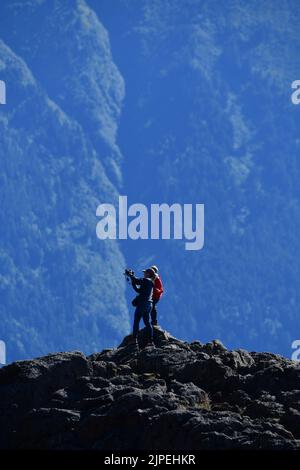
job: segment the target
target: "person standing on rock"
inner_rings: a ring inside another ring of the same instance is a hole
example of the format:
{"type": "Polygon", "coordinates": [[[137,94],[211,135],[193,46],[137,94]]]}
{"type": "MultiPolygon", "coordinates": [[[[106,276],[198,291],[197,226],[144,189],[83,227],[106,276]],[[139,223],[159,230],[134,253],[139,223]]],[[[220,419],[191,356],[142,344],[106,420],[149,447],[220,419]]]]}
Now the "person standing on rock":
{"type": "Polygon", "coordinates": [[[151,266],[151,268],[155,273],[156,277],[155,275],[153,294],[152,298],[153,302],[153,304],[151,312],[151,322],[153,326],[157,325],[158,324],[157,317],[157,311],[156,306],[160,299],[164,291],[163,284],[158,272],[158,267],[154,265],[155,266],[151,266]]]}
{"type": "Polygon", "coordinates": [[[133,303],[136,307],[134,316],[133,331],[133,337],[136,343],[139,329],[139,323],[142,317],[147,331],[148,341],[148,345],[154,345],[153,340],[153,330],[152,326],[150,322],[150,315],[153,305],[152,298],[154,286],[155,276],[156,278],[155,271],[151,268],[147,268],[144,272],[144,278],[138,278],[133,274],[129,275],[132,285],[134,289],[138,294],[133,303]]]}

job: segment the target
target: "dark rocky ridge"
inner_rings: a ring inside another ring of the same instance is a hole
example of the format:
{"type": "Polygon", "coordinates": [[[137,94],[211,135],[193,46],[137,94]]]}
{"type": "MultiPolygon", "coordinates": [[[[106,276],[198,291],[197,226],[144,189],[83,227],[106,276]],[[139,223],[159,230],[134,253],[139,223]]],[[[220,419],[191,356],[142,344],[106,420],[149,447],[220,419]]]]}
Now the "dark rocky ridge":
{"type": "Polygon", "coordinates": [[[155,328],[155,347],[144,347],[144,329],[139,332],[139,351],[131,342],[131,336],[126,336],[118,348],[105,350],[87,357],[79,351],[52,354],[29,361],[19,361],[0,369],[0,448],[90,449],[113,450],[136,449],[160,450],[209,449],[300,449],[300,365],[276,354],[251,352],[243,350],[228,351],[218,339],[204,345],[197,341],[190,343],[180,341],[161,329],[155,328]]]}

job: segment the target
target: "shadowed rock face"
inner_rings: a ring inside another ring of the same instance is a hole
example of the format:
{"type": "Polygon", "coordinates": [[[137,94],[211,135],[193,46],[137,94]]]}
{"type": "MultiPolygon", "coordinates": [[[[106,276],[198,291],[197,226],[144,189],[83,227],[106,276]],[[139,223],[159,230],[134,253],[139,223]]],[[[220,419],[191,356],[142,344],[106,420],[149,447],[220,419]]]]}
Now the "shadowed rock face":
{"type": "Polygon", "coordinates": [[[250,352],[243,350],[229,351],[217,340],[204,344],[197,342],[188,343],[178,340],[160,328],[155,328],[155,346],[145,347],[145,330],[139,331],[139,349],[127,335],[118,348],[105,350],[87,357],[79,351],[53,354],[32,360],[16,362],[0,369],[0,448],[89,449],[114,450],[137,449],[157,450],[220,449],[300,449],[300,365],[275,354],[250,352]]]}

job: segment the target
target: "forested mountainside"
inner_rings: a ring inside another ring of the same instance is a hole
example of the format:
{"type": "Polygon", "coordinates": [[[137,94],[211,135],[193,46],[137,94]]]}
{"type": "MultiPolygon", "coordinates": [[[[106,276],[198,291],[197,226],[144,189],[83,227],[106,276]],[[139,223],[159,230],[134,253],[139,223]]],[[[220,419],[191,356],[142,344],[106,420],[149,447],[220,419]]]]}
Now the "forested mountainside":
{"type": "Polygon", "coordinates": [[[80,349],[87,353],[109,345],[115,345],[130,328],[129,305],[121,272],[125,265],[138,269],[153,263],[159,265],[166,291],[159,307],[159,318],[164,327],[186,340],[220,338],[228,346],[276,352],[291,356],[291,342],[297,338],[299,327],[299,198],[299,136],[300,108],[291,103],[291,82],[299,77],[299,3],[293,0],[267,2],[230,0],[221,4],[215,1],[182,0],[101,0],[34,0],[23,2],[3,0],[0,6],[0,78],[7,82],[7,104],[0,109],[1,243],[1,325],[0,338],[7,342],[8,360],[30,357],[56,350],[80,349]],[[97,205],[101,202],[115,202],[119,194],[128,195],[129,203],[205,203],[205,245],[199,252],[188,252],[181,241],[98,241],[95,234],[97,205]]]}
{"type": "MultiPolygon", "coordinates": [[[[190,340],[195,337],[207,340],[217,336],[229,346],[291,354],[291,345],[299,330],[299,275],[300,195],[299,188],[300,164],[300,107],[291,103],[291,83],[299,77],[300,7],[297,1],[274,1],[270,2],[230,0],[226,2],[189,0],[118,2],[117,21],[110,2],[89,1],[109,31],[115,60],[126,82],[126,94],[119,133],[119,142],[126,159],[124,179],[133,202],[205,203],[205,246],[200,252],[187,252],[180,242],[140,242],[139,249],[141,264],[148,262],[160,265],[166,281],[167,294],[161,304],[164,325],[173,332],[190,340]]],[[[136,262],[136,242],[132,242],[131,251],[126,247],[131,264],[136,262]]]]}
{"type": "Polygon", "coordinates": [[[7,83],[7,104],[1,108],[1,144],[0,148],[1,200],[1,246],[0,255],[1,285],[1,339],[6,340],[8,360],[29,357],[55,350],[80,348],[85,351],[97,350],[100,345],[113,345],[129,329],[128,312],[124,294],[124,283],[120,272],[126,262],[115,241],[99,242],[95,235],[96,219],[95,212],[100,200],[115,202],[119,191],[121,154],[115,138],[124,91],[124,82],[111,56],[108,34],[96,16],[84,2],[4,2],[0,5],[1,76],[7,83]]]}

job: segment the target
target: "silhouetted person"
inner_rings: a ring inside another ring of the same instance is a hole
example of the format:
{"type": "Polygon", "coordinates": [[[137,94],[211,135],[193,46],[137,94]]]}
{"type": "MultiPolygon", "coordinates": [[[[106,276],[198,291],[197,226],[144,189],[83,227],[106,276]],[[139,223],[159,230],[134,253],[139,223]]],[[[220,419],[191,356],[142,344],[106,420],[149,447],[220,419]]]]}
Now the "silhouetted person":
{"type": "Polygon", "coordinates": [[[144,278],[138,278],[133,275],[129,275],[134,289],[139,295],[135,299],[136,303],[136,307],[134,316],[133,333],[133,337],[137,342],[137,337],[139,329],[139,323],[142,317],[147,331],[148,341],[149,345],[153,344],[153,330],[152,326],[150,322],[150,313],[152,309],[153,304],[152,299],[154,284],[155,276],[155,271],[151,268],[147,268],[149,269],[144,270],[144,278]]]}
{"type": "Polygon", "coordinates": [[[156,306],[160,299],[164,291],[162,281],[158,273],[158,269],[157,266],[151,266],[151,269],[155,272],[156,276],[155,275],[153,294],[152,296],[153,304],[151,312],[151,321],[152,325],[156,325],[158,324],[157,317],[157,311],[156,306]]]}

